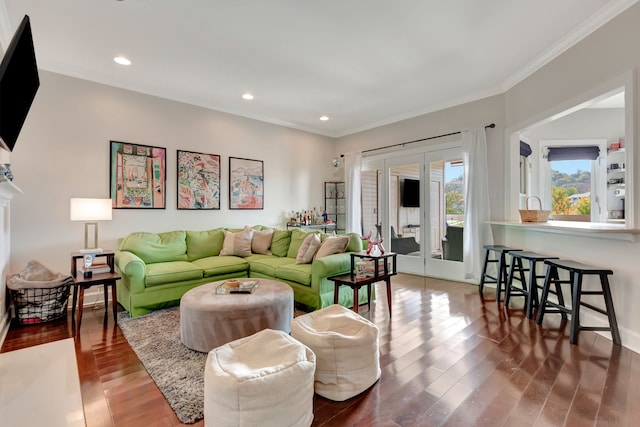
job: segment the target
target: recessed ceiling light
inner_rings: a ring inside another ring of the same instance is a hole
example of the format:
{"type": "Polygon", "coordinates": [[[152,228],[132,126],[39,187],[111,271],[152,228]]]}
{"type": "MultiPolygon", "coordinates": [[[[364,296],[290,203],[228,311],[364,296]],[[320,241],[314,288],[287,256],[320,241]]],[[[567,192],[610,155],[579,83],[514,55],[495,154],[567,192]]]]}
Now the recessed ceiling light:
{"type": "Polygon", "coordinates": [[[254,96],[250,93],[244,93],[242,96],[243,99],[248,100],[253,100],[254,98],[254,96]]]}
{"type": "Polygon", "coordinates": [[[116,56],[118,57],[114,57],[113,61],[121,65],[125,65],[126,66],[131,65],[131,61],[125,57],[121,56],[116,56]]]}
{"type": "Polygon", "coordinates": [[[329,117],[325,115],[324,115],[320,117],[320,120],[323,121],[328,121],[329,119],[329,117]]]}

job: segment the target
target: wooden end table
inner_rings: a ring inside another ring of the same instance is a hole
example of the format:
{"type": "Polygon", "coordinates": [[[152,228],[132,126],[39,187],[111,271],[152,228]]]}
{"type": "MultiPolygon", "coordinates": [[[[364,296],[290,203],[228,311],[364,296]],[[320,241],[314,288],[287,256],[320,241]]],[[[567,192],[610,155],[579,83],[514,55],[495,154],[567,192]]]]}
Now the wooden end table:
{"type": "Polygon", "coordinates": [[[114,321],[117,325],[117,298],[116,281],[122,278],[115,270],[115,253],[112,251],[103,251],[102,253],[94,254],[94,257],[106,257],[111,271],[107,273],[103,273],[93,274],[91,278],[85,278],[82,273],[77,270],[77,259],[83,259],[85,254],[78,252],[71,253],[71,274],[74,280],[74,291],[72,307],[72,322],[75,318],[76,302],[78,305],[78,314],[77,331],[79,332],[81,325],[83,313],[84,297],[84,290],[96,285],[104,285],[105,323],[108,317],[108,287],[111,286],[112,302],[112,306],[114,321]]]}
{"type": "Polygon", "coordinates": [[[369,255],[365,252],[351,253],[351,273],[347,274],[337,275],[328,277],[328,280],[334,281],[334,304],[338,304],[339,300],[339,287],[342,285],[352,287],[354,295],[353,311],[358,313],[359,289],[366,285],[367,287],[367,304],[370,311],[371,293],[371,285],[376,282],[381,281],[385,281],[389,314],[390,318],[392,313],[391,304],[391,277],[397,274],[397,266],[396,253],[390,252],[379,256],[369,255]],[[363,276],[359,276],[355,270],[356,264],[355,260],[356,258],[373,260],[374,268],[372,275],[363,276]],[[382,261],[383,266],[380,270],[380,261],[382,261]],[[391,265],[389,265],[389,259],[391,259],[391,265]]]}

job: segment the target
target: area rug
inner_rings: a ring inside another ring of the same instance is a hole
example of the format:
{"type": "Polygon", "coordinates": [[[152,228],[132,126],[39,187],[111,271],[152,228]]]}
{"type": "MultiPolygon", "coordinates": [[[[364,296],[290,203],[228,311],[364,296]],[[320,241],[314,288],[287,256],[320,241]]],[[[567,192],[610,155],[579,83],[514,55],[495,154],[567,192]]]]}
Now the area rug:
{"type": "Polygon", "coordinates": [[[119,312],[118,317],[118,324],[124,335],[149,374],[163,394],[181,422],[186,423],[193,423],[204,417],[204,370],[207,354],[191,350],[182,344],[180,336],[180,317],[179,306],[166,309],[158,310],[146,315],[131,319],[127,312],[119,312]]]}
{"type": "MultiPolygon", "coordinates": [[[[194,423],[204,417],[204,370],[207,354],[191,350],[182,344],[180,336],[180,317],[179,307],[157,310],[149,314],[131,319],[126,311],[118,313],[118,325],[129,343],[149,374],[163,394],[181,422],[186,423],[194,423]]],[[[305,313],[301,310],[295,309],[294,317],[305,313]]]]}

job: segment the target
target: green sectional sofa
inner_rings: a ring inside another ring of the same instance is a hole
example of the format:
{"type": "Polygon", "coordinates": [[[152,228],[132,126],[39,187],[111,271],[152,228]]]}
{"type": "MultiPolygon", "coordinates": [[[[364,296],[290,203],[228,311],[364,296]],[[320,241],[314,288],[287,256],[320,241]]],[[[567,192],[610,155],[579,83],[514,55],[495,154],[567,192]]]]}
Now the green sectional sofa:
{"type": "MultiPolygon", "coordinates": [[[[346,252],[329,255],[305,264],[296,264],[296,256],[301,245],[309,233],[299,230],[274,230],[267,255],[251,253],[247,256],[221,256],[226,229],[219,228],[205,231],[175,231],[160,233],[137,232],[119,240],[115,258],[116,265],[122,278],[117,283],[117,300],[133,317],[148,313],[155,309],[176,305],[184,293],[197,286],[219,280],[247,277],[275,279],[291,285],[296,303],[311,309],[319,309],[334,303],[334,283],[326,277],[350,271],[350,253],[363,250],[363,242],[358,234],[351,234],[346,252]]],[[[345,307],[353,307],[353,291],[347,287],[341,287],[338,302],[345,307]]],[[[366,302],[366,292],[359,296],[361,304],[366,302]]],[[[327,239],[328,235],[321,234],[321,240],[327,239]]],[[[257,231],[263,227],[254,227],[257,231]]]]}

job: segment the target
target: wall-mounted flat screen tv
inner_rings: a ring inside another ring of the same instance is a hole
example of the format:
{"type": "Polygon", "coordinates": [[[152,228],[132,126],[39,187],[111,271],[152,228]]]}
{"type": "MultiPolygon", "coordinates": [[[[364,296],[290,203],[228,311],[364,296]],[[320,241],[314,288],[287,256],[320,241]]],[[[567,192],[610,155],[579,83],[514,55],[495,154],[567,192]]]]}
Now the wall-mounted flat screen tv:
{"type": "Polygon", "coordinates": [[[420,207],[420,181],[418,180],[405,178],[405,179],[401,181],[401,189],[400,193],[401,205],[403,207],[420,207]]]}
{"type": "Polygon", "coordinates": [[[26,14],[6,49],[0,67],[0,147],[12,151],[16,142],[40,84],[37,67],[29,17],[26,14]]]}

